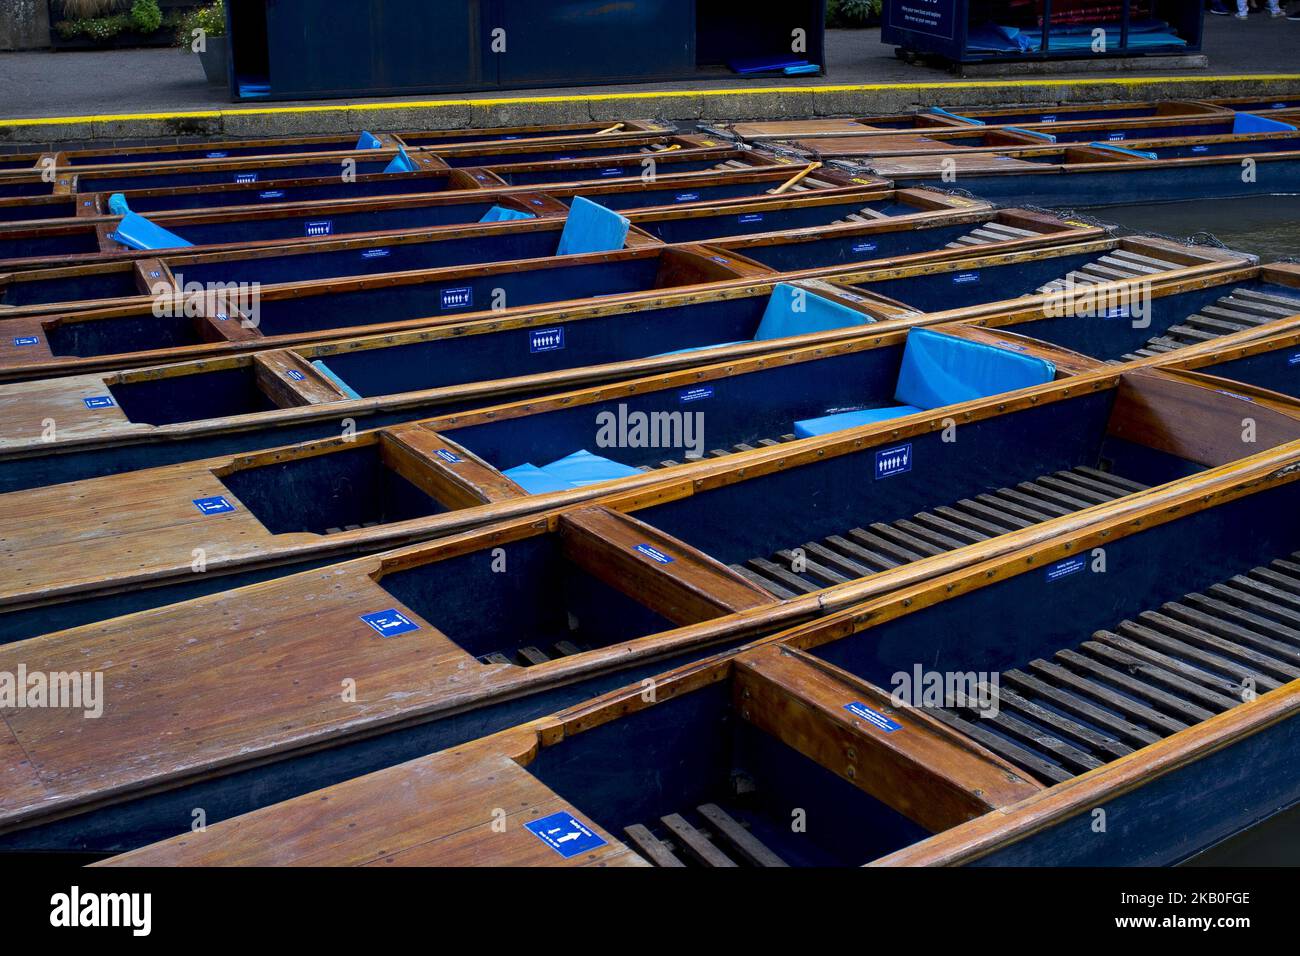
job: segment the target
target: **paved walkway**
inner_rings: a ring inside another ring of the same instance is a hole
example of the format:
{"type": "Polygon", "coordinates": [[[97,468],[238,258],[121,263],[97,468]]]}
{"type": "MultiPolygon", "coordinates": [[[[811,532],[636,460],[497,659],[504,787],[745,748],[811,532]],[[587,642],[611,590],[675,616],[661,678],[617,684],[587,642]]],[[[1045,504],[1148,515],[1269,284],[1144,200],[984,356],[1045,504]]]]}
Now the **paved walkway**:
{"type": "Polygon", "coordinates": [[[1158,70],[1136,70],[1119,75],[1095,72],[1009,79],[961,80],[938,68],[904,64],[879,40],[879,30],[828,32],[827,77],[696,80],[668,83],[392,98],[273,103],[261,107],[228,103],[224,89],[207,86],[196,57],[171,49],[52,53],[46,52],[0,53],[0,141],[35,143],[194,135],[247,135],[420,125],[449,127],[651,116],[687,123],[718,118],[767,118],[901,110],[936,102],[964,105],[1090,99],[1300,93],[1300,80],[1255,82],[1240,78],[1263,74],[1296,74],[1300,69],[1300,23],[1254,15],[1246,22],[1207,15],[1205,48],[1210,68],[1177,75],[1158,70]]]}

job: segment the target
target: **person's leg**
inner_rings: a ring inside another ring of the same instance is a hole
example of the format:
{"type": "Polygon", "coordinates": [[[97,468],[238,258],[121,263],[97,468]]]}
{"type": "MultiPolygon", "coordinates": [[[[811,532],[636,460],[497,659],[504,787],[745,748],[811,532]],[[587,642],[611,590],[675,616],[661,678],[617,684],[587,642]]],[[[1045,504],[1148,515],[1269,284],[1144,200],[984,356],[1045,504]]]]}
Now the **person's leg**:
{"type": "Polygon", "coordinates": [[[1249,13],[1248,0],[1237,0],[1237,11],[1234,17],[1239,20],[1244,20],[1248,18],[1249,13]]]}
{"type": "Polygon", "coordinates": [[[1212,0],[1210,8],[1210,12],[1215,15],[1225,16],[1230,15],[1230,12],[1222,0],[1212,0]]]}
{"type": "Polygon", "coordinates": [[[1268,0],[1268,13],[1270,17],[1275,18],[1286,16],[1279,6],[1279,0],[1268,0]]]}

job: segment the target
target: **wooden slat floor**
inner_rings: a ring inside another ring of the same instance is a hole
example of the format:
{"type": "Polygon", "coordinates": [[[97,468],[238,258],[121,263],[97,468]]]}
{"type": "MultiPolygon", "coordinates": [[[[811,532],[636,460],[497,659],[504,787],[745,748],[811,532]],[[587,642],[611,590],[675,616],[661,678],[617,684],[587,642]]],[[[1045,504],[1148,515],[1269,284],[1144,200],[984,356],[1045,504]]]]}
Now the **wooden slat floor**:
{"type": "Polygon", "coordinates": [[[1000,674],[997,715],[984,717],[977,712],[980,701],[950,701],[947,708],[930,712],[1042,782],[1059,783],[1198,723],[1300,677],[1300,551],[1119,623],[1112,629],[1098,631],[1079,646],[1000,674]]]}
{"type": "Polygon", "coordinates": [[[788,599],[966,546],[1141,491],[1147,487],[1116,475],[1083,466],[978,495],[887,523],[878,521],[867,528],[853,528],[842,533],[732,565],[733,569],[780,598],[788,599]]]}

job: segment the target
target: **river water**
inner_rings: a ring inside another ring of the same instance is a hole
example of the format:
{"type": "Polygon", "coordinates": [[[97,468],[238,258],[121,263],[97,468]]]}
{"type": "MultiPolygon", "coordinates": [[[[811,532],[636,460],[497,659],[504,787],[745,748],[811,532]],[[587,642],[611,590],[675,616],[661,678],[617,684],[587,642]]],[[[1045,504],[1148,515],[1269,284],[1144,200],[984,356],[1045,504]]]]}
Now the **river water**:
{"type": "Polygon", "coordinates": [[[1300,194],[1219,200],[1198,200],[1169,203],[1102,207],[1089,210],[1089,215],[1121,227],[1122,233],[1154,232],[1181,239],[1200,233],[1209,233],[1231,249],[1260,255],[1262,263],[1288,257],[1300,257],[1300,194]]]}

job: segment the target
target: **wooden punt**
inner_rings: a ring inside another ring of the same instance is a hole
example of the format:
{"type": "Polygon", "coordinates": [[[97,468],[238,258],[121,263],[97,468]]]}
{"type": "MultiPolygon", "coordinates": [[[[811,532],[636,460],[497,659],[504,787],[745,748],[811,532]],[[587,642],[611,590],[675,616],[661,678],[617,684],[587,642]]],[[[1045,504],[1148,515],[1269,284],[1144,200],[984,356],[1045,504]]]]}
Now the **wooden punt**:
{"type": "Polygon", "coordinates": [[[1211,120],[1230,113],[1232,107],[1189,101],[1136,101],[1136,102],[1005,107],[989,109],[969,109],[958,107],[901,114],[887,114],[855,118],[756,122],[730,124],[718,130],[747,142],[861,135],[889,136],[912,132],[937,133],[953,130],[964,130],[975,124],[963,121],[962,117],[978,120],[980,125],[990,127],[1025,126],[1036,127],[1061,123],[1089,123],[1103,127],[1146,124],[1159,120],[1187,117],[1204,117],[1211,120]]]}
{"type": "MultiPolygon", "coordinates": [[[[778,143],[781,148],[798,150],[821,160],[842,159],[862,159],[947,152],[959,153],[999,152],[1053,143],[1063,146],[1073,144],[1087,145],[1094,142],[1123,143],[1133,141],[1181,140],[1190,137],[1231,135],[1237,132],[1239,123],[1234,114],[1178,116],[1140,123],[1130,122],[1100,124],[1096,121],[1051,123],[1022,127],[965,127],[922,134],[835,136],[785,140],[778,143]]],[[[1289,114],[1279,113],[1272,118],[1286,121],[1289,114]]]]}
{"type": "MultiPolygon", "coordinates": [[[[0,171],[0,196],[10,195],[9,189],[35,181],[70,193],[121,192],[144,188],[163,188],[254,180],[268,182],[339,174],[342,162],[355,163],[355,172],[381,172],[392,160],[401,145],[395,142],[383,148],[301,155],[239,157],[78,166],[44,164],[40,171],[0,171]]],[[[410,160],[420,167],[485,167],[499,164],[606,157],[669,149],[690,149],[717,144],[711,138],[657,132],[636,134],[621,138],[588,137],[580,139],[503,142],[445,147],[436,151],[423,147],[406,150],[410,160]]]]}
{"type": "MultiPolygon", "coordinates": [[[[30,379],[269,349],[369,332],[384,333],[478,320],[502,323],[518,316],[580,308],[583,300],[563,297],[581,289],[586,297],[630,303],[701,290],[699,286],[769,285],[781,279],[827,277],[842,287],[841,296],[862,296],[865,289],[904,301],[917,312],[964,308],[963,317],[975,317],[1009,294],[1045,301],[1052,293],[1032,290],[1121,250],[1164,262],[1169,277],[1209,274],[1249,261],[1250,257],[1222,250],[1186,247],[1174,242],[1147,238],[1071,240],[1098,235],[1094,226],[1039,215],[1039,238],[1007,236],[1003,253],[992,243],[988,255],[967,257],[961,246],[896,258],[889,268],[872,262],[829,264],[779,273],[763,261],[824,262],[860,243],[844,236],[875,227],[854,225],[827,248],[813,233],[739,240],[714,246],[689,244],[488,265],[256,288],[257,316],[204,308],[198,316],[158,317],[153,298],[130,306],[1,320],[4,336],[0,341],[0,380],[30,379]],[[430,304],[442,308],[428,315],[430,304]]],[[[1031,225],[1033,213],[1016,222],[1031,225]]],[[[1137,269],[1116,276],[1138,277],[1137,269]]]]}
{"type": "Polygon", "coordinates": [[[1300,171],[1300,133],[1285,132],[1195,137],[1125,142],[1124,146],[1100,144],[1034,149],[1016,149],[998,153],[934,154],[873,159],[868,166],[877,174],[892,179],[899,188],[947,182],[987,199],[1051,205],[1088,206],[1261,195],[1294,191],[1300,171]]]}
{"type": "MultiPolygon", "coordinates": [[[[774,163],[698,173],[671,173],[649,182],[623,180],[551,185],[542,193],[517,188],[487,189],[460,172],[452,173],[447,192],[363,199],[263,204],[177,212],[148,212],[150,220],[192,242],[196,248],[235,249],[310,241],[309,224],[329,223],[332,235],[469,225],[477,222],[495,205],[541,215],[567,215],[566,201],[579,194],[630,215],[649,209],[681,208],[683,217],[705,209],[762,199],[791,180],[801,168],[774,163]]],[[[121,217],[90,211],[83,217],[40,224],[0,224],[0,272],[153,257],[159,250],[132,250],[111,238],[121,217]]],[[[817,193],[830,196],[889,188],[886,180],[848,176],[824,168],[802,178],[784,194],[794,199],[817,193]]],[[[902,194],[921,204],[960,206],[971,202],[929,191],[902,194]]],[[[103,196],[89,198],[97,211],[103,196]]]]}
{"type": "MultiPolygon", "coordinates": [[[[266,286],[363,275],[558,256],[569,207],[545,194],[502,196],[510,209],[532,214],[536,218],[427,229],[348,234],[346,216],[336,232],[334,218],[302,214],[274,224],[297,233],[296,238],[258,244],[251,248],[225,247],[208,250],[185,247],[152,250],[105,264],[32,269],[0,277],[0,318],[123,306],[166,287],[169,295],[191,283],[256,282],[266,286]],[[318,238],[303,240],[304,232],[318,238]]],[[[812,190],[795,196],[767,196],[747,203],[685,209],[659,208],[633,213],[625,247],[734,239],[756,234],[778,238],[793,230],[826,248],[821,254],[801,243],[802,255],[830,263],[912,251],[917,242],[942,243],[941,237],[919,240],[905,233],[911,224],[971,223],[976,215],[991,216],[988,206],[920,189],[900,194],[861,188],[855,192],[836,191],[830,196],[812,190]]],[[[432,210],[440,217],[461,212],[444,204],[432,210]]],[[[189,229],[198,239],[207,238],[202,228],[189,229]]],[[[486,204],[478,198],[467,205],[476,210],[486,204]]],[[[223,223],[215,228],[218,236],[231,225],[223,223]]]]}
{"type": "Polygon", "coordinates": [[[195,209],[236,204],[344,199],[443,191],[452,185],[488,187],[641,176],[651,159],[665,171],[693,172],[725,164],[729,168],[762,163],[762,159],[706,138],[658,137],[656,142],[638,147],[628,142],[613,155],[593,155],[584,159],[531,159],[525,154],[492,170],[469,166],[453,166],[425,151],[412,158],[417,168],[411,172],[383,172],[388,164],[383,158],[356,163],[355,178],[344,179],[341,162],[326,159],[310,165],[295,161],[244,161],[241,169],[227,162],[171,173],[128,176],[61,174],[52,184],[28,173],[0,184],[0,222],[25,222],[75,217],[79,212],[107,209],[107,196],[120,192],[134,211],[195,209]]]}
{"type": "Polygon", "coordinates": [[[111,865],[646,865],[673,867],[904,865],[1165,865],[1178,863],[1300,801],[1300,456],[1294,446],[1243,465],[1201,488],[1134,507],[1108,509],[1090,524],[793,628],[754,645],[680,667],[520,726],[307,794],[107,861],[111,865]]]}
{"type": "Polygon", "coordinates": [[[74,168],[131,165],[152,165],[171,161],[217,160],[258,157],[349,154],[374,149],[394,151],[399,147],[440,148],[541,140],[544,144],[569,139],[582,140],[597,135],[604,141],[616,141],[633,136],[673,132],[667,125],[651,120],[632,120],[615,123],[603,122],[408,132],[382,132],[375,135],[376,145],[369,147],[358,145],[365,133],[325,134],[146,145],[34,151],[2,155],[0,169],[41,168],[74,168]]]}
{"type": "Polygon", "coordinates": [[[1016,309],[971,320],[972,325],[995,330],[1006,340],[1007,334],[1071,350],[1111,364],[1165,364],[1162,360],[1198,346],[1214,348],[1222,343],[1248,341],[1288,327],[1300,313],[1300,265],[1282,263],[1264,266],[1242,266],[1207,281],[1195,280],[1180,284],[1128,285],[1115,287],[1111,267],[1156,266],[1132,255],[1119,253],[1096,268],[1088,267],[1042,288],[1060,293],[1059,298],[1029,309],[1016,309]]]}
{"type": "MultiPolygon", "coordinates": [[[[587,507],[502,523],[465,535],[34,639],[0,651],[0,665],[29,672],[99,670],[112,691],[98,720],[66,708],[7,709],[3,728],[24,757],[0,768],[0,844],[6,848],[125,849],[190,829],[193,807],[204,807],[208,823],[496,731],[805,618],[843,608],[979,559],[985,561],[1137,508],[1199,500],[1250,465],[1262,476],[1295,459],[1294,452],[1224,470],[1219,467],[1241,457],[1241,399],[1141,369],[1086,376],[945,411],[961,422],[958,442],[943,442],[941,420],[921,420],[753,453],[587,507]],[[775,588],[799,589],[768,556],[801,548],[805,560],[787,567],[820,583],[801,596],[777,601],[775,588]],[[908,442],[916,453],[912,469],[873,479],[883,459],[887,474],[908,442]]],[[[1259,450],[1300,436],[1295,405],[1249,405],[1259,424],[1259,450]]],[[[934,631],[959,647],[974,622],[934,631]]],[[[1007,633],[1005,616],[989,612],[978,619],[1007,633]]],[[[1168,563],[1145,570],[1168,576],[1168,563]]]]}
{"type": "Polygon", "coordinates": [[[65,314],[0,319],[4,337],[0,349],[0,379],[29,378],[251,351],[371,332],[382,333],[478,319],[503,320],[544,307],[576,306],[588,298],[618,299],[638,294],[665,295],[736,279],[769,277],[770,271],[703,246],[646,246],[618,251],[289,284],[268,288],[238,286],[206,302],[190,297],[162,304],[147,296],[120,307],[85,310],[65,314]]]}

